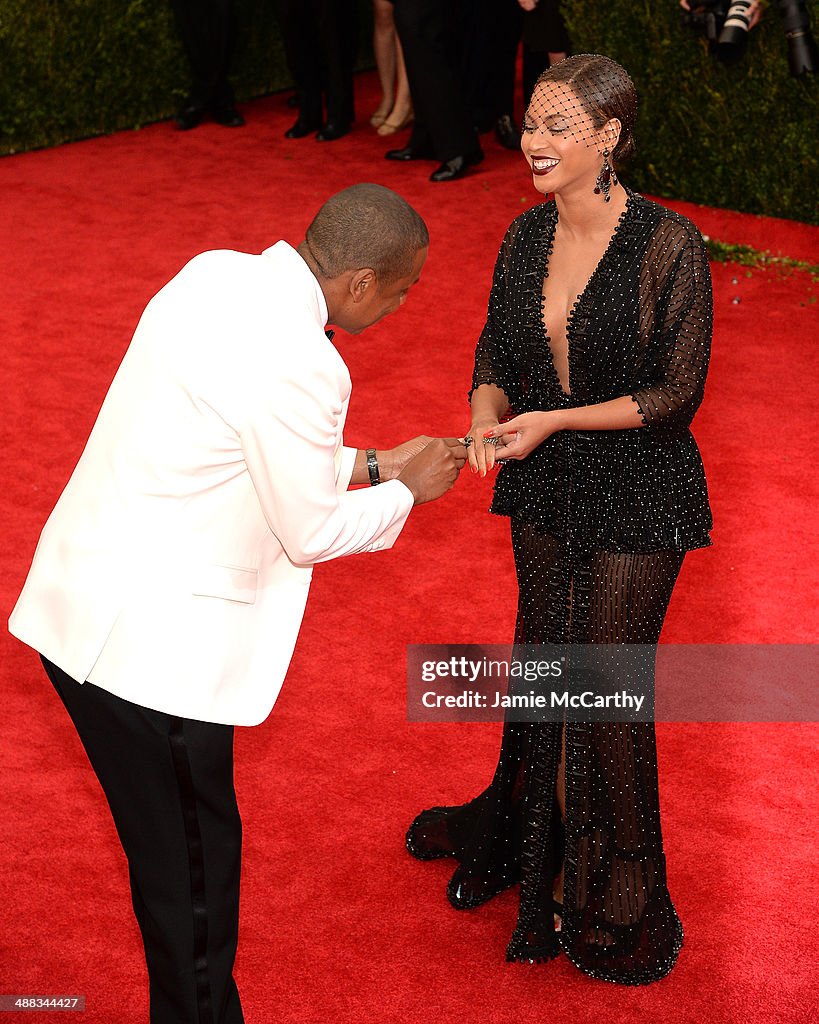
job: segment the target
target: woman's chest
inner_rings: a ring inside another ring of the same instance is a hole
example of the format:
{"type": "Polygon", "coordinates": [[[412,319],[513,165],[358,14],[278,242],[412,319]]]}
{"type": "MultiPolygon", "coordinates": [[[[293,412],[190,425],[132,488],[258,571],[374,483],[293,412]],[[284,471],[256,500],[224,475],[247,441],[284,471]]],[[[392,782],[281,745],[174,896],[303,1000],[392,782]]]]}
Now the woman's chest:
{"type": "Polygon", "coordinates": [[[510,313],[510,321],[518,324],[518,344],[513,345],[523,391],[539,406],[550,396],[560,405],[568,400],[583,404],[621,394],[628,390],[644,347],[643,328],[645,317],[641,302],[640,269],[627,261],[609,257],[603,266],[578,265],[550,271],[538,279],[530,277],[520,295],[511,298],[516,308],[536,308],[536,315],[522,319],[510,313]]]}
{"type": "Polygon", "coordinates": [[[574,307],[588,287],[601,263],[603,249],[563,243],[557,252],[552,252],[546,266],[541,289],[544,320],[553,339],[565,337],[567,322],[574,307]]]}

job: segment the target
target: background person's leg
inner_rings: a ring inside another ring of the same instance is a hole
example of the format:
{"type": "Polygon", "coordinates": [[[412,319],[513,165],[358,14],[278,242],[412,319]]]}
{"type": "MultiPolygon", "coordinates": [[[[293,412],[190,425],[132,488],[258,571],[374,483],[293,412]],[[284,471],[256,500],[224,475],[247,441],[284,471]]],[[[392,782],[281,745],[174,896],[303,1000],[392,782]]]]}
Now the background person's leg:
{"type": "Polygon", "coordinates": [[[381,101],[370,119],[372,126],[377,127],[384,123],[394,104],[395,97],[397,62],[397,34],[395,28],[392,3],[388,0],[373,0],[373,16],[374,20],[373,47],[382,95],[381,101]]]}
{"type": "Polygon", "coordinates": [[[322,123],[322,81],[317,22],[317,8],[315,0],[277,0],[276,7],[288,68],[294,81],[299,111],[297,122],[285,133],[288,138],[300,138],[319,129],[322,123]]]}
{"type": "Polygon", "coordinates": [[[417,119],[429,133],[435,157],[444,162],[459,155],[474,157],[476,162],[481,151],[467,103],[465,88],[461,75],[461,38],[463,26],[458,21],[465,8],[454,0],[399,0],[395,4],[395,21],[403,51],[410,88],[417,119]]]}
{"type": "Polygon", "coordinates": [[[219,123],[236,127],[244,122],[234,107],[234,94],[229,78],[236,37],[236,21],[232,0],[171,0],[176,26],[188,59],[191,75],[191,88],[185,105],[178,115],[181,127],[194,127],[208,110],[219,123]]]}

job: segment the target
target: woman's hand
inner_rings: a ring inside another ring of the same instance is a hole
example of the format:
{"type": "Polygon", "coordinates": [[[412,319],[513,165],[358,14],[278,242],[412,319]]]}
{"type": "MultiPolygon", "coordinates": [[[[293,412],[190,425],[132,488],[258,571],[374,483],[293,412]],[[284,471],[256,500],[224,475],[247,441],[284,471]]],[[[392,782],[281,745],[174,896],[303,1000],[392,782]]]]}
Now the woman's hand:
{"type": "Polygon", "coordinates": [[[492,468],[495,462],[495,450],[493,445],[483,443],[483,436],[498,426],[498,420],[491,418],[482,418],[473,421],[466,436],[472,436],[473,442],[467,447],[467,455],[471,471],[485,477],[488,470],[492,468]]]}
{"type": "MultiPolygon", "coordinates": [[[[481,437],[497,437],[502,439],[491,453],[493,462],[509,459],[521,460],[526,458],[534,449],[549,437],[563,428],[559,411],[551,411],[543,412],[537,411],[522,414],[492,428],[484,433],[481,437]]],[[[489,444],[481,446],[488,449],[494,447],[489,444]]],[[[476,436],[476,445],[480,439],[476,436]]]]}

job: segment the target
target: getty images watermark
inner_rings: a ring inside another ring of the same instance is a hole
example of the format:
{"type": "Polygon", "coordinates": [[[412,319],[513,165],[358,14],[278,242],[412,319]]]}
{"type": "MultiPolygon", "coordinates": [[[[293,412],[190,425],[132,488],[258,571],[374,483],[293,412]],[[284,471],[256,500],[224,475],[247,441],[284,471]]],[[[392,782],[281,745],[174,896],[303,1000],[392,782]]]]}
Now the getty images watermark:
{"type": "Polygon", "coordinates": [[[568,644],[564,645],[515,645],[409,645],[407,663],[407,712],[410,721],[557,721],[620,722],[663,721],[819,721],[819,645],[568,644]]]}

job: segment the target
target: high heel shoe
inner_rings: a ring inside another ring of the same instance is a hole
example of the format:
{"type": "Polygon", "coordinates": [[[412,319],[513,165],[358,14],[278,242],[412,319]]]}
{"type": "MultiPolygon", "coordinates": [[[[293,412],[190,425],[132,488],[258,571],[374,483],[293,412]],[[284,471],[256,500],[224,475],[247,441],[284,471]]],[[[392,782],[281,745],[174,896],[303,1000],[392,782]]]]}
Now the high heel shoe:
{"type": "Polygon", "coordinates": [[[454,909],[463,910],[475,909],[516,884],[519,880],[519,873],[515,873],[505,876],[489,877],[481,879],[470,878],[469,873],[460,866],[454,873],[447,886],[446,895],[450,904],[454,909]]]}
{"type": "Polygon", "coordinates": [[[425,827],[439,825],[444,817],[448,808],[442,807],[435,807],[422,812],[413,820],[406,833],[405,842],[407,850],[415,859],[424,861],[454,856],[454,851],[442,845],[436,845],[434,839],[428,836],[422,839],[418,835],[425,827]]]}
{"type": "Polygon", "coordinates": [[[386,118],[378,128],[377,133],[380,136],[387,136],[398,133],[411,125],[414,120],[414,114],[410,113],[399,123],[393,122],[386,118]]]}

